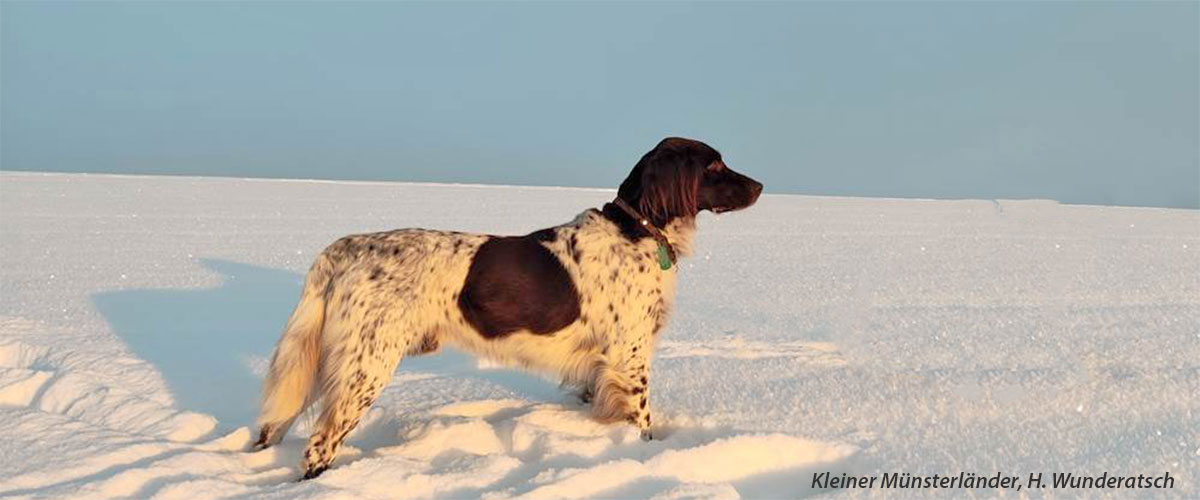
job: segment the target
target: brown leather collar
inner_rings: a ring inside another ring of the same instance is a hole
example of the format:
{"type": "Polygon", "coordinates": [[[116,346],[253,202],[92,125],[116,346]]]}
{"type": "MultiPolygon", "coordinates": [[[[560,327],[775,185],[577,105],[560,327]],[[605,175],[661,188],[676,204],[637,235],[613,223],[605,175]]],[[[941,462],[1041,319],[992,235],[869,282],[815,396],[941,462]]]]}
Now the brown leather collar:
{"type": "Polygon", "coordinates": [[[638,222],[639,226],[649,233],[652,238],[656,240],[661,247],[665,248],[671,264],[675,264],[677,260],[677,255],[673,247],[665,234],[648,219],[641,214],[620,197],[616,197],[613,201],[614,204],[638,222]]]}

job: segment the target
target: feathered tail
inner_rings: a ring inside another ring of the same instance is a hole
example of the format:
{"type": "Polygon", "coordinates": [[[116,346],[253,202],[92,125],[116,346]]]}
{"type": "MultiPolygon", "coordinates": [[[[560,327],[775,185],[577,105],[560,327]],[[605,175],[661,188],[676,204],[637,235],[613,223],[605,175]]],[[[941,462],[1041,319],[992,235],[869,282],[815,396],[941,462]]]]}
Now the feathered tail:
{"type": "Polygon", "coordinates": [[[275,350],[263,388],[260,413],[257,421],[261,429],[256,448],[264,448],[278,442],[298,415],[312,402],[310,398],[320,367],[320,341],[324,323],[326,294],[333,272],[333,264],[323,252],[314,263],[308,274],[301,298],[291,316],[275,350]]]}

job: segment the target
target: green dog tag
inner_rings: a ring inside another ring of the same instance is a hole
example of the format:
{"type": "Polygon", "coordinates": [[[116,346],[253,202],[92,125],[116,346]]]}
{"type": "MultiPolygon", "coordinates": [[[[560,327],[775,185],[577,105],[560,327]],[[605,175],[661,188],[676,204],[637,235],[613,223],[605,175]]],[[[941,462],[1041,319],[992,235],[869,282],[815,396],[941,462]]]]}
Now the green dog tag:
{"type": "Polygon", "coordinates": [[[673,263],[671,259],[666,246],[660,242],[657,249],[657,255],[658,259],[661,269],[666,270],[670,269],[672,267],[673,263]]]}

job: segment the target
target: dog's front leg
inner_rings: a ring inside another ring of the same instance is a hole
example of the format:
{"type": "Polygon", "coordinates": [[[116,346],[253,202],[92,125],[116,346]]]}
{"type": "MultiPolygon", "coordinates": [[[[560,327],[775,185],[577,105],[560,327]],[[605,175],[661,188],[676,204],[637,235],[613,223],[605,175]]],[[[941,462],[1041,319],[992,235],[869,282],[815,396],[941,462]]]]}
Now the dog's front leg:
{"type": "Polygon", "coordinates": [[[653,345],[652,324],[643,328],[631,328],[614,337],[608,346],[607,361],[596,382],[596,393],[593,403],[593,410],[598,419],[602,421],[624,420],[638,427],[643,438],[648,440],[653,438],[650,428],[652,424],[649,400],[649,375],[653,345]]]}

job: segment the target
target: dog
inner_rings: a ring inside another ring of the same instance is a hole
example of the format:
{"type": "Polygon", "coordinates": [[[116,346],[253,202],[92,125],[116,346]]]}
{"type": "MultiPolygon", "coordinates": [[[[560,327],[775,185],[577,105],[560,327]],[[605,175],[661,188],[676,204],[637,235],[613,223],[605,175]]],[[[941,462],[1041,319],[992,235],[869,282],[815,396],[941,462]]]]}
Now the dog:
{"type": "Polygon", "coordinates": [[[418,229],[346,236],[320,253],[307,275],[302,294],[275,349],[263,389],[256,451],[278,443],[299,414],[318,400],[322,408],[302,459],[303,480],[317,477],[330,466],[344,440],[385,387],[402,357],[437,352],[443,343],[500,363],[555,376],[591,401],[593,417],[602,422],[627,421],[640,429],[643,439],[652,439],[647,380],[655,338],[666,323],[674,296],[677,257],[688,255],[698,211],[726,212],[752,206],[762,192],[762,184],[727,167],[718,151],[699,141],[668,137],[643,156],[619,187],[617,197],[600,209],[587,209],[569,223],[520,236],[498,236],[418,229]]]}

